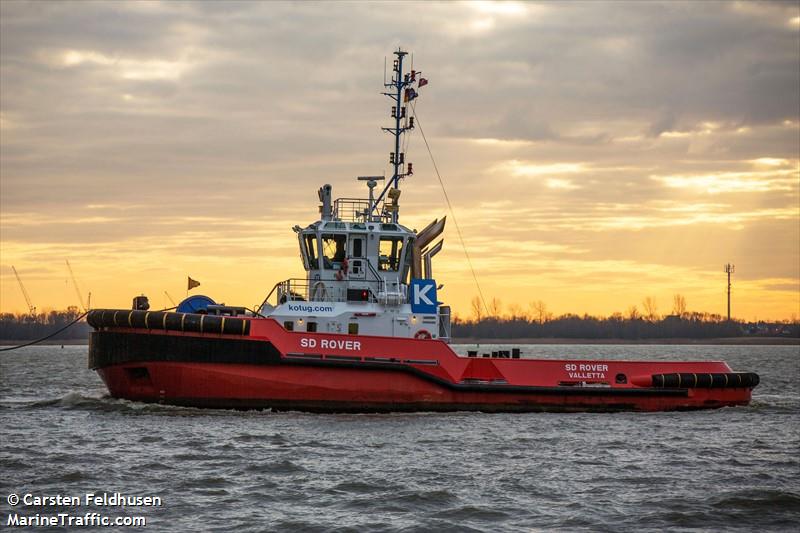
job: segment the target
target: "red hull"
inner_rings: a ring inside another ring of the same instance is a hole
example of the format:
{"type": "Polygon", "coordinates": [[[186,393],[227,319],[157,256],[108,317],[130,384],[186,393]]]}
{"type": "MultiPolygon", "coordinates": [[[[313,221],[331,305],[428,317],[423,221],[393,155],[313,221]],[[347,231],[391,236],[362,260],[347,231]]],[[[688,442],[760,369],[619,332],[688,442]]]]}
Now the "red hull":
{"type": "Polygon", "coordinates": [[[665,362],[549,360],[460,357],[441,341],[289,332],[271,319],[252,319],[240,335],[212,333],[191,333],[132,327],[101,327],[92,336],[89,365],[97,370],[114,397],[138,401],[220,408],[265,408],[341,412],[416,411],[618,411],[622,410],[651,411],[701,409],[748,404],[756,382],[736,383],[739,378],[724,362],[665,362]]]}
{"type": "Polygon", "coordinates": [[[667,394],[674,391],[661,391],[639,396],[623,389],[616,392],[607,389],[554,392],[453,391],[415,376],[389,371],[285,366],[255,367],[239,365],[176,363],[148,363],[150,382],[130,380],[125,365],[98,369],[112,396],[131,400],[189,406],[244,409],[259,409],[264,408],[335,412],[446,411],[621,411],[651,411],[699,409],[748,404],[751,391],[744,389],[732,389],[721,391],[697,389],[681,394],[667,394]]]}

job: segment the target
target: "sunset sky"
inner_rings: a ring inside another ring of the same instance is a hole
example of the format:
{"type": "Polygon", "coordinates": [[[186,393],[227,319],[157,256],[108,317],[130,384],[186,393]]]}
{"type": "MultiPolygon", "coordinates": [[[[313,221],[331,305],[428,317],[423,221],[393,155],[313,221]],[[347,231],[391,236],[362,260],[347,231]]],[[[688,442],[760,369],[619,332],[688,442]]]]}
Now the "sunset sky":
{"type": "MultiPolygon", "coordinates": [[[[228,304],[257,305],[277,281],[303,275],[293,224],[304,226],[317,219],[317,187],[331,182],[335,197],[365,194],[355,176],[389,173],[388,99],[381,95],[385,57],[402,45],[430,83],[421,90],[416,111],[440,169],[484,294],[524,310],[541,299],[553,313],[612,314],[655,297],[660,314],[670,313],[674,293],[684,294],[689,309],[725,314],[725,263],[734,263],[733,315],[746,320],[800,317],[800,4],[796,2],[337,3],[27,2],[0,2],[0,312],[24,311],[27,307],[10,267],[15,265],[37,309],[78,304],[65,262],[69,259],[83,294],[92,291],[92,307],[129,307],[133,296],[146,293],[155,307],[169,306],[164,290],[177,300],[185,296],[187,274],[203,283],[196,291],[228,304]]],[[[445,246],[434,265],[442,300],[466,317],[477,290],[419,131],[411,137],[406,160],[414,162],[414,176],[403,183],[401,223],[419,230],[434,218],[448,215],[445,246]]]]}

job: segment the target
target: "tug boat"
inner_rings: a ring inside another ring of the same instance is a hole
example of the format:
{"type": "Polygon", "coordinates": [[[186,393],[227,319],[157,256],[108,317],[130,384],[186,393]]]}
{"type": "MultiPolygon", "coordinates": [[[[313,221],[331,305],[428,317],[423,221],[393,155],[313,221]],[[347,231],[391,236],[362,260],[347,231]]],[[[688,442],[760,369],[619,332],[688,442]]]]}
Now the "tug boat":
{"type": "Polygon", "coordinates": [[[435,220],[418,232],[400,224],[400,181],[412,175],[412,165],[401,150],[403,137],[415,124],[409,105],[427,82],[418,71],[404,72],[405,51],[397,50],[384,94],[392,100],[392,127],[382,129],[393,135],[392,176],[359,176],[368,188],[368,198],[334,198],[329,183],[319,188],[319,219],[304,227],[294,226],[306,276],[276,283],[258,310],[217,304],[203,295],[187,298],[173,311],[150,311],[146,297],[135,297],[132,309],[95,309],[88,316],[91,332],[88,365],[102,377],[112,397],[137,401],[212,408],[297,410],[320,412],[469,411],[505,412],[570,411],[655,411],[700,409],[747,405],[760,378],[754,373],[734,372],[725,362],[702,362],[528,359],[518,350],[459,355],[450,347],[450,307],[437,300],[438,286],[433,276],[433,258],[442,248],[446,218],[435,220]]]}

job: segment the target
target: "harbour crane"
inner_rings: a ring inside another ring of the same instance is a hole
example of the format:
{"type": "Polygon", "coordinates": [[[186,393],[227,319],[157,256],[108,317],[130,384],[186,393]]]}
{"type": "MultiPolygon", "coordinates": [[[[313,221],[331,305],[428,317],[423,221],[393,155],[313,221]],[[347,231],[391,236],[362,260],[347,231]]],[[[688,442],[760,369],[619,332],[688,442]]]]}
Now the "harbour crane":
{"type": "MultiPolygon", "coordinates": [[[[68,268],[74,287],[80,303],[84,311],[85,312],[89,310],[83,298],[81,293],[73,271],[70,264],[68,260],[66,260],[66,264],[68,268]]],[[[91,293],[89,293],[89,298],[91,298],[91,293]]]]}
{"type": "Polygon", "coordinates": [[[12,270],[18,282],[29,310],[30,315],[35,315],[37,309],[33,305],[30,298],[28,293],[24,286],[24,285],[17,271],[12,264],[12,270]]]}

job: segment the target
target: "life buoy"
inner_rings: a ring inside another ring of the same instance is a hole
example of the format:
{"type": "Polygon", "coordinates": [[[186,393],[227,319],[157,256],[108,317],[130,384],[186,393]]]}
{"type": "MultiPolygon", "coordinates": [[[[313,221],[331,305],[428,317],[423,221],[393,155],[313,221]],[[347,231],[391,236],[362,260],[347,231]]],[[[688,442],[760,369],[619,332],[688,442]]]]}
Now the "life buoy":
{"type": "Polygon", "coordinates": [[[318,301],[325,301],[327,298],[327,289],[323,281],[318,281],[312,286],[311,295],[311,300],[318,301]]]}
{"type": "Polygon", "coordinates": [[[349,266],[347,258],[346,258],[342,261],[340,270],[336,273],[336,279],[340,281],[344,279],[347,276],[348,272],[348,268],[349,266]]]}
{"type": "Polygon", "coordinates": [[[414,336],[415,339],[424,340],[428,340],[432,338],[432,337],[431,333],[424,329],[420,329],[422,330],[417,331],[414,336]]]}

